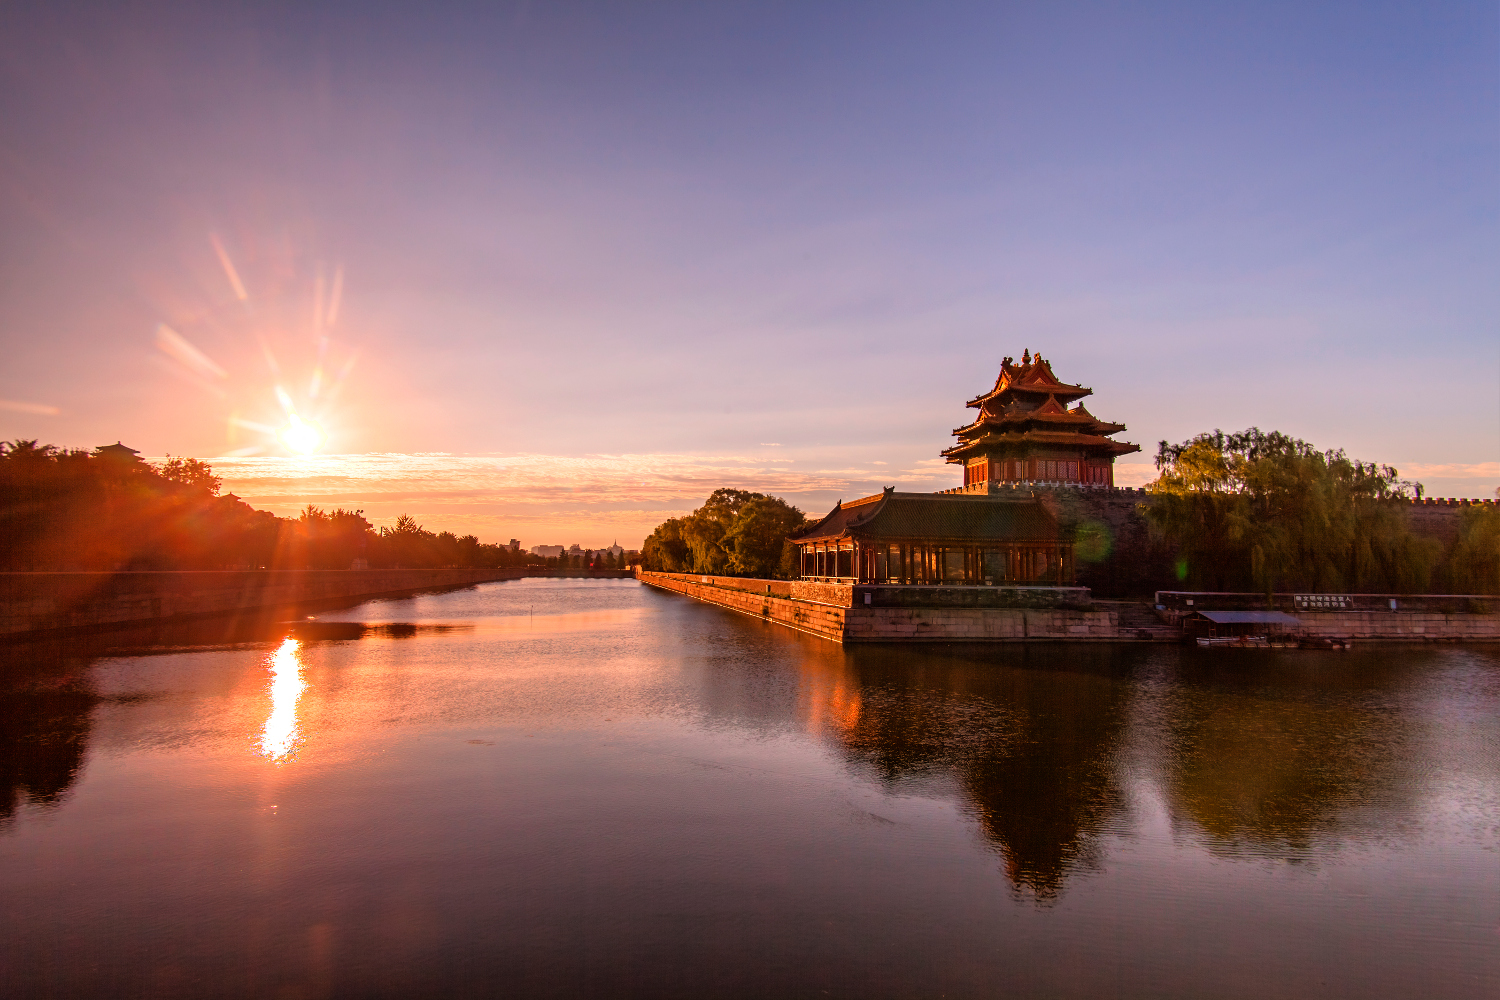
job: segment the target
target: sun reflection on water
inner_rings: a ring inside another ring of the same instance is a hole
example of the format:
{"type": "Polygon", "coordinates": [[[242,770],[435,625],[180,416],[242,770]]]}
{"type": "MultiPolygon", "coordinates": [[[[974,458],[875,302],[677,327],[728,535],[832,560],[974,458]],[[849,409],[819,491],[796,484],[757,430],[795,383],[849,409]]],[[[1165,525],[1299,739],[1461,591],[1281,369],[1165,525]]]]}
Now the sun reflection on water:
{"type": "Polygon", "coordinates": [[[298,700],[307,686],[301,675],[301,665],[297,655],[300,644],[296,638],[287,638],[271,656],[268,666],[272,675],[270,690],[272,702],[272,711],[266,722],[260,744],[262,754],[276,762],[283,762],[289,758],[299,739],[296,712],[298,700]]]}

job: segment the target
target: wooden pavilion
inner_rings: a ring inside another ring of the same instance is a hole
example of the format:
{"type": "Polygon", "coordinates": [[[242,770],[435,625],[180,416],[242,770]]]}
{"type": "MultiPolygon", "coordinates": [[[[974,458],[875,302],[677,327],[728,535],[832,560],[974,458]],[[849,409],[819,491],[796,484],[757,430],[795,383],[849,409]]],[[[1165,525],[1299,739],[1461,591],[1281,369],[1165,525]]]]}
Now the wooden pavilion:
{"type": "Polygon", "coordinates": [[[951,585],[1008,585],[1067,586],[1075,581],[1072,541],[1064,538],[1054,517],[1040,501],[999,499],[983,496],[901,493],[888,489],[879,494],[837,506],[820,521],[789,539],[798,547],[800,575],[803,579],[847,583],[951,585]]]}
{"type": "Polygon", "coordinates": [[[1069,405],[1093,393],[1091,389],[1060,382],[1039,354],[1034,359],[1027,350],[1018,366],[1007,356],[993,389],[965,404],[980,411],[974,422],[953,431],[959,442],[941,453],[951,463],[964,465],[964,486],[997,481],[1064,482],[1113,486],[1113,462],[1117,456],[1140,451],[1139,445],[1110,440],[1110,435],[1125,430],[1125,425],[1098,420],[1080,403],[1069,405]]]}

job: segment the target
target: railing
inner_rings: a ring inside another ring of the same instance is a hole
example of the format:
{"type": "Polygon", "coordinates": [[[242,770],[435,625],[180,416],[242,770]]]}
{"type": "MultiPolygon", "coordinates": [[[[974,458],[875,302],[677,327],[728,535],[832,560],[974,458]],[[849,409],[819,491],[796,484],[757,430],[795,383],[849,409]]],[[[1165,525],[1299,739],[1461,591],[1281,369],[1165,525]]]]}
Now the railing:
{"type": "Polygon", "coordinates": [[[1220,611],[1273,609],[1293,613],[1338,612],[1392,612],[1475,613],[1488,614],[1500,609],[1500,599],[1494,595],[1277,593],[1268,604],[1264,593],[1226,592],[1191,592],[1157,591],[1154,603],[1159,610],[1171,616],[1179,616],[1207,610],[1220,611]]]}

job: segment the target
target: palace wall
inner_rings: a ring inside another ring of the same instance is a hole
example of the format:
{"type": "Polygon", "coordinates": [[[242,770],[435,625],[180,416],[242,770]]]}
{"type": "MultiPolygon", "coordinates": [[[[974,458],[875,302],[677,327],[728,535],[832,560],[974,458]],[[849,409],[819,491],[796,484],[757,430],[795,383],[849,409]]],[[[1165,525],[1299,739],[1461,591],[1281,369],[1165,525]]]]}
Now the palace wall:
{"type": "MultiPolygon", "coordinates": [[[[923,591],[965,590],[973,594],[1002,588],[934,588],[822,584],[641,571],[638,578],[644,584],[839,642],[1060,642],[1143,641],[1142,630],[1121,621],[1119,612],[1104,606],[1089,610],[1065,607],[983,607],[944,605],[947,595],[923,591]],[[883,591],[905,591],[911,596],[907,606],[895,606],[883,591]]],[[[1304,635],[1379,641],[1414,642],[1500,641],[1500,614],[1467,602],[1468,610],[1442,609],[1439,604],[1452,598],[1416,600],[1398,610],[1294,611],[1304,635]]],[[[1235,598],[1254,599],[1255,595],[1177,595],[1211,599],[1214,606],[1238,607],[1235,598]]],[[[1175,628],[1149,629],[1149,641],[1176,641],[1179,634],[1175,628]]],[[[1056,598],[1060,603],[1077,599],[1064,593],[1056,598]]]]}
{"type": "MultiPolygon", "coordinates": [[[[1116,611],[1052,607],[956,605],[953,592],[962,591],[971,596],[989,591],[1002,601],[1004,591],[1039,592],[1029,599],[1040,606],[1043,591],[1050,591],[1053,603],[1073,603],[1088,597],[1081,588],[1022,588],[890,587],[777,581],[641,571],[638,578],[645,584],[840,642],[882,641],[955,642],[1117,641],[1121,636],[1116,611]],[[893,605],[898,591],[905,595],[906,606],[893,605]]],[[[1028,595],[1021,592],[1014,600],[1028,600],[1028,595]]]]}
{"type": "MultiPolygon", "coordinates": [[[[1088,545],[1081,542],[1075,551],[1077,559],[1077,583],[1100,597],[1144,597],[1155,591],[1179,586],[1175,571],[1176,551],[1170,543],[1153,538],[1141,508],[1152,502],[1152,495],[1139,488],[1109,488],[1040,483],[988,483],[946,491],[950,493],[987,493],[996,497],[1041,498],[1064,528],[1104,527],[1104,544],[1096,558],[1089,559],[1088,545]]],[[[1468,505],[1494,505],[1495,501],[1445,498],[1426,498],[1410,503],[1410,524],[1414,533],[1438,540],[1447,550],[1457,539],[1462,510],[1468,505]]]]}

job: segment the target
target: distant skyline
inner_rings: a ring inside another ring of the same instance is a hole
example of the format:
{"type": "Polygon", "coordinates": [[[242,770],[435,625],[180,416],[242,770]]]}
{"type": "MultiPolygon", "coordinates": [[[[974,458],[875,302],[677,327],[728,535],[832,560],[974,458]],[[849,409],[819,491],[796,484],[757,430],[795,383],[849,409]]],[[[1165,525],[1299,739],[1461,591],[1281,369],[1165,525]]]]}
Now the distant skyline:
{"type": "Polygon", "coordinates": [[[886,485],[935,490],[962,480],[936,457],[1007,355],[1040,350],[1061,378],[1095,388],[1087,406],[1144,449],[1121,469],[1121,482],[1144,483],[1157,442],[1258,424],[1394,466],[1438,496],[1494,496],[1500,473],[1500,11],[1493,5],[900,4],[518,5],[144,6],[114,10],[67,4],[9,9],[0,38],[0,321],[0,434],[86,448],[119,440],[146,454],[207,457],[239,496],[286,515],[306,502],[364,507],[378,523],[408,511],[429,527],[531,544],[636,545],[652,525],[727,485],[781,494],[811,513],[886,485]],[[288,457],[287,441],[318,448],[311,458],[288,457]]]}

